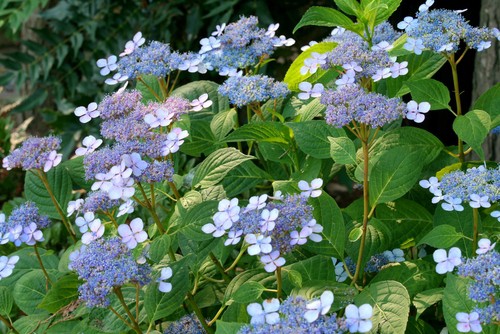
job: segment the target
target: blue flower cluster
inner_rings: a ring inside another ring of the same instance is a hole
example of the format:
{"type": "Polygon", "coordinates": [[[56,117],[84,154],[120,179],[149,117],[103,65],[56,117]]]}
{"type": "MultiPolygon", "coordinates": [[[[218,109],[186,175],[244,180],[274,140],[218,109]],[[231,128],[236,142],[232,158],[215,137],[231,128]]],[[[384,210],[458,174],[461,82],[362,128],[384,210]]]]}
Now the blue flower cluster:
{"type": "Polygon", "coordinates": [[[61,139],[53,136],[49,136],[47,137],[33,137],[26,139],[20,147],[11,152],[12,153],[3,159],[3,167],[9,170],[13,168],[22,168],[23,170],[36,169],[43,169],[46,163],[49,159],[51,152],[59,150],[61,143],[61,139]]]}
{"type": "Polygon", "coordinates": [[[146,264],[138,264],[135,260],[131,252],[123,242],[117,237],[98,239],[74,252],[70,256],[70,269],[76,271],[81,279],[86,281],[79,287],[80,299],[86,302],[88,307],[107,307],[110,302],[108,296],[114,287],[120,287],[127,283],[136,283],[142,286],[148,284],[151,280],[151,268],[146,264]]]}
{"type": "Polygon", "coordinates": [[[403,116],[405,108],[405,104],[398,98],[388,98],[383,95],[377,93],[367,92],[360,86],[354,85],[335,90],[325,90],[322,95],[320,102],[326,106],[325,119],[327,123],[335,127],[339,128],[349,124],[353,121],[369,125],[373,128],[377,128],[396,120],[403,116]]]}
{"type": "Polygon", "coordinates": [[[484,323],[500,322],[500,301],[497,299],[500,294],[500,254],[494,249],[483,254],[479,254],[476,258],[471,258],[458,267],[458,274],[464,277],[468,277],[472,279],[468,289],[469,293],[469,298],[476,302],[481,303],[486,302],[490,304],[485,307],[478,307],[474,310],[479,313],[481,322],[484,323]]]}
{"type": "Polygon", "coordinates": [[[94,192],[89,192],[84,200],[82,207],[82,212],[96,212],[100,210],[103,211],[107,211],[119,205],[119,200],[113,200],[109,198],[108,194],[102,191],[96,191],[94,192]]]}
{"type": "Polygon", "coordinates": [[[206,333],[201,324],[198,318],[193,314],[188,314],[176,321],[168,324],[168,325],[162,334],[178,334],[180,333],[185,334],[204,334],[206,333]]]}
{"type": "Polygon", "coordinates": [[[286,96],[290,92],[286,84],[281,82],[277,82],[273,79],[267,76],[257,75],[249,76],[240,77],[236,76],[230,77],[219,87],[219,93],[224,96],[227,96],[232,104],[240,107],[255,102],[262,102],[271,99],[275,99],[286,96]]]}
{"type": "Polygon", "coordinates": [[[315,322],[308,322],[304,316],[308,310],[306,306],[308,302],[300,296],[295,297],[290,296],[279,306],[279,322],[274,324],[262,323],[245,325],[239,330],[238,334],[267,334],[271,333],[294,334],[340,334],[349,332],[344,318],[337,318],[336,314],[320,316],[315,322]]]}
{"type": "Polygon", "coordinates": [[[28,201],[19,206],[12,211],[7,221],[0,221],[0,245],[9,242],[13,242],[17,247],[24,243],[28,245],[33,245],[38,241],[43,241],[43,235],[40,229],[48,227],[50,225],[50,221],[48,217],[39,213],[39,210],[35,203],[28,201]]]}

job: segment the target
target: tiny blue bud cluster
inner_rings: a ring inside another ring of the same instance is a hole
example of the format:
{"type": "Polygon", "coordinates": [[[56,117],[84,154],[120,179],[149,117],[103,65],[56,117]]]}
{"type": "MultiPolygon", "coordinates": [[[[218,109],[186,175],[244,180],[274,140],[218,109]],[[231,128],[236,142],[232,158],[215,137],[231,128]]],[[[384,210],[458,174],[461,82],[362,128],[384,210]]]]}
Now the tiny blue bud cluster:
{"type": "Polygon", "coordinates": [[[5,243],[9,241],[14,243],[18,247],[23,243],[29,245],[33,245],[38,241],[43,241],[43,236],[40,229],[48,227],[50,225],[50,221],[48,217],[40,214],[39,210],[35,203],[28,201],[14,209],[6,222],[0,222],[0,244],[5,243]]]}
{"type": "Polygon", "coordinates": [[[60,149],[61,139],[53,136],[49,136],[47,137],[33,137],[26,139],[20,147],[11,152],[12,153],[3,159],[3,167],[7,169],[18,168],[22,168],[23,170],[36,169],[43,169],[52,151],[56,151],[60,149]]]}
{"type": "Polygon", "coordinates": [[[199,319],[193,314],[189,314],[180,318],[179,320],[169,323],[163,333],[164,334],[180,334],[178,333],[187,334],[204,334],[207,332],[203,328],[201,323],[199,319]]]}
{"type": "Polygon", "coordinates": [[[290,91],[285,83],[277,82],[273,79],[267,76],[257,75],[252,76],[248,76],[240,77],[236,76],[230,77],[219,87],[219,93],[224,96],[227,96],[232,104],[240,107],[255,102],[262,102],[271,99],[275,99],[286,96],[290,91]]]}

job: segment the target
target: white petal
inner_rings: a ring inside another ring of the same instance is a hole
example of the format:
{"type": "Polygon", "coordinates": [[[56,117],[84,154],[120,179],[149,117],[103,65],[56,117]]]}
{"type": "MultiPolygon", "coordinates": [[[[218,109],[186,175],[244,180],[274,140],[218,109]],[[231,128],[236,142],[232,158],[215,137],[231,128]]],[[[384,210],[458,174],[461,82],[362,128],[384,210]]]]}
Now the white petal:
{"type": "Polygon", "coordinates": [[[257,303],[252,303],[247,306],[247,313],[251,316],[253,317],[258,316],[263,314],[263,310],[261,304],[257,303]]]}
{"type": "Polygon", "coordinates": [[[306,311],[304,315],[304,318],[310,323],[314,322],[319,316],[319,311],[317,310],[308,310],[310,311],[306,311]]]}

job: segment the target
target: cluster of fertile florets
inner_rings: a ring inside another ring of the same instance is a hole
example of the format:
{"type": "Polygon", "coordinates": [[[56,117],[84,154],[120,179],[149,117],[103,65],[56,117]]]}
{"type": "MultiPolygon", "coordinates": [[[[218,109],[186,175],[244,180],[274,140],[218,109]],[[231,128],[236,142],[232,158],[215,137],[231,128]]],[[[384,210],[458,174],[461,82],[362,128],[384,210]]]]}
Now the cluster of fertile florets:
{"type": "Polygon", "coordinates": [[[329,90],[323,91],[320,102],[326,106],[325,119],[327,123],[335,127],[339,128],[354,122],[366,124],[374,128],[379,127],[396,120],[402,117],[405,112],[405,105],[399,98],[388,98],[380,94],[365,91],[362,87],[356,85],[334,90],[329,90]]]}
{"type": "Polygon", "coordinates": [[[32,202],[26,202],[14,209],[7,220],[5,214],[0,213],[0,244],[4,244],[8,242],[12,242],[18,247],[23,243],[30,246],[34,245],[38,242],[44,241],[43,234],[41,229],[49,226],[50,222],[48,217],[40,214],[37,206],[32,202]]]}
{"type": "MultiPolygon", "coordinates": [[[[428,180],[424,180],[420,181],[420,185],[430,191],[434,196],[432,200],[434,204],[441,202],[442,208],[447,211],[463,211],[462,203],[467,201],[472,208],[488,208],[500,199],[500,166],[493,169],[489,169],[482,166],[469,168],[465,171],[458,170],[445,174],[440,181],[436,177],[432,177],[428,180]]],[[[495,217],[497,210],[491,214],[495,217]]]]}
{"type": "Polygon", "coordinates": [[[403,21],[398,24],[398,28],[405,30],[408,38],[404,48],[417,54],[421,54],[424,49],[429,49],[434,52],[453,53],[457,52],[462,41],[470,48],[479,51],[483,51],[491,46],[491,39],[499,37],[496,29],[472,27],[461,14],[460,11],[441,9],[428,10],[430,5],[422,5],[415,18],[411,17],[406,17],[403,21]]]}
{"type": "Polygon", "coordinates": [[[192,314],[188,314],[177,320],[168,324],[162,334],[177,334],[181,333],[186,334],[204,334],[206,333],[200,321],[196,315],[192,314]]]}
{"type": "Polygon", "coordinates": [[[86,302],[88,307],[107,307],[110,303],[108,296],[114,288],[120,287],[127,283],[131,282],[142,286],[150,282],[151,268],[146,264],[138,264],[134,258],[129,248],[116,237],[95,240],[88,245],[84,245],[77,251],[71,253],[69,268],[77,272],[79,278],[85,281],[79,288],[80,299],[86,302]]]}
{"type": "Polygon", "coordinates": [[[243,237],[248,246],[247,252],[251,255],[259,255],[266,271],[272,272],[285,264],[285,259],[280,255],[291,252],[294,247],[305,244],[309,240],[319,243],[322,239],[321,233],[324,227],[317,223],[313,216],[313,207],[307,203],[309,197],[318,197],[321,193],[322,179],[315,179],[309,184],[304,181],[299,182],[299,187],[303,192],[299,195],[289,195],[283,196],[278,192],[272,197],[265,195],[250,197],[248,205],[244,208],[238,207],[238,198],[230,200],[225,199],[219,202],[218,211],[213,217],[213,223],[206,224],[201,228],[205,233],[211,234],[215,237],[220,237],[227,233],[229,233],[224,245],[237,245],[243,237]],[[274,201],[268,202],[268,198],[274,201]]]}
{"type": "Polygon", "coordinates": [[[346,307],[344,317],[339,317],[334,313],[328,316],[328,313],[334,300],[334,294],[330,291],[324,291],[319,298],[308,301],[299,296],[290,296],[280,304],[279,300],[274,298],[266,300],[262,303],[252,303],[247,306],[247,311],[251,318],[251,324],[241,327],[238,334],[250,334],[283,333],[288,334],[297,333],[338,334],[342,333],[355,332],[365,333],[371,330],[372,326],[371,318],[373,314],[373,310],[370,304],[364,304],[358,308],[356,305],[351,304],[346,307]]]}
{"type": "Polygon", "coordinates": [[[61,162],[62,154],[58,154],[56,151],[60,149],[61,139],[53,136],[39,138],[37,137],[33,137],[26,139],[20,147],[16,149],[9,155],[3,159],[2,164],[3,168],[10,170],[14,168],[22,168],[23,170],[38,169],[43,169],[46,173],[53,167],[57,166],[61,162]]]}

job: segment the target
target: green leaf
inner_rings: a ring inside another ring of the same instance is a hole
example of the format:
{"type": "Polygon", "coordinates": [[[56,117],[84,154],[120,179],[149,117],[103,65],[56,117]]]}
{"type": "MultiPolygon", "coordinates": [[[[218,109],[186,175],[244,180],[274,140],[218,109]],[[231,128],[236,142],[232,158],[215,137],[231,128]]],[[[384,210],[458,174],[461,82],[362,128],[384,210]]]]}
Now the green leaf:
{"type": "Polygon", "coordinates": [[[310,71],[303,75],[300,73],[300,69],[304,66],[304,60],[311,57],[311,54],[314,52],[322,54],[326,53],[334,49],[337,45],[337,43],[329,42],[321,42],[312,46],[305,51],[300,54],[292,63],[287,71],[283,80],[288,86],[289,89],[293,91],[297,91],[299,83],[305,81],[309,78],[314,78],[317,80],[327,72],[319,68],[315,74],[311,74],[310,71]]]}
{"type": "Polygon", "coordinates": [[[67,305],[71,302],[78,299],[78,288],[82,282],[78,278],[76,274],[72,273],[73,274],[66,275],[60,278],[51,288],[38,307],[43,309],[51,313],[55,313],[63,307],[67,305]]]}
{"type": "Polygon", "coordinates": [[[224,296],[222,304],[225,304],[229,302],[237,292],[239,290],[243,287],[242,286],[250,282],[256,282],[263,286],[267,286],[266,282],[273,282],[275,281],[274,277],[265,272],[261,269],[251,269],[247,270],[233,278],[227,287],[224,296]]]}
{"type": "Polygon", "coordinates": [[[322,241],[318,243],[314,242],[308,242],[303,247],[317,254],[332,256],[343,259],[345,243],[345,227],[342,212],[333,198],[324,192],[319,197],[311,199],[314,209],[313,213],[317,223],[324,227],[321,233],[322,241]]]}
{"type": "Polygon", "coordinates": [[[191,123],[189,131],[188,129],[189,135],[188,140],[184,142],[180,149],[181,152],[189,155],[199,157],[202,153],[208,155],[215,151],[220,146],[214,136],[211,130],[210,126],[210,122],[205,120],[192,120],[191,123]]]}
{"type": "Polygon", "coordinates": [[[293,123],[287,123],[286,125],[290,127],[293,131],[296,142],[300,149],[305,153],[315,158],[322,159],[330,158],[330,143],[329,138],[342,137],[346,136],[345,132],[342,128],[338,129],[328,125],[322,120],[312,120],[308,121],[304,121],[293,123]]]}
{"type": "Polygon", "coordinates": [[[310,26],[308,25],[319,26],[331,27],[338,26],[343,26],[345,27],[354,25],[354,23],[345,15],[339,11],[331,8],[317,6],[313,6],[308,9],[294,29],[293,32],[294,33],[300,28],[304,26],[310,26]]]}
{"type": "Polygon", "coordinates": [[[392,264],[382,270],[375,276],[371,282],[380,282],[388,280],[393,280],[399,282],[404,285],[408,292],[410,298],[412,298],[421,291],[438,287],[442,281],[442,276],[436,273],[435,269],[435,265],[436,264],[421,260],[414,261],[408,261],[392,264]]]}
{"type": "Polygon", "coordinates": [[[250,161],[245,161],[233,169],[226,175],[222,181],[222,185],[226,191],[226,196],[231,198],[236,196],[262,183],[263,181],[273,179],[270,175],[250,161]]]}
{"type": "Polygon", "coordinates": [[[370,203],[372,206],[397,199],[410,190],[419,178],[422,167],[422,154],[418,151],[409,151],[403,147],[396,147],[382,154],[371,170],[369,179],[370,183],[370,203]]]}
{"type": "Polygon", "coordinates": [[[348,238],[350,242],[355,242],[361,238],[363,234],[363,231],[361,227],[357,227],[350,231],[348,238]]]}
{"type": "Polygon", "coordinates": [[[413,201],[405,199],[400,199],[396,201],[387,203],[377,206],[376,217],[393,232],[393,238],[392,243],[389,248],[402,248],[402,246],[409,243],[415,245],[416,241],[420,240],[423,236],[431,230],[433,226],[433,217],[424,207],[413,201]]]}
{"type": "Polygon", "coordinates": [[[213,216],[215,212],[217,212],[218,201],[204,201],[190,208],[187,213],[181,216],[181,226],[180,232],[190,239],[197,241],[201,241],[213,239],[213,237],[211,234],[207,234],[202,231],[202,227],[206,224],[211,223],[213,224],[213,216]]]}
{"type": "Polygon", "coordinates": [[[156,76],[152,75],[141,75],[141,80],[137,82],[136,89],[141,92],[142,97],[144,102],[159,102],[157,96],[161,99],[165,98],[161,91],[159,80],[156,76]]]}
{"type": "Polygon", "coordinates": [[[196,186],[206,187],[217,184],[222,181],[229,172],[231,170],[245,161],[254,159],[254,157],[246,155],[234,148],[224,148],[216,151],[211,154],[201,163],[197,167],[192,183],[196,186]]]}
{"type": "Polygon", "coordinates": [[[443,314],[450,334],[456,333],[460,333],[455,329],[458,322],[455,315],[459,312],[464,312],[468,313],[472,312],[476,305],[477,304],[468,298],[468,285],[471,281],[465,278],[458,277],[450,273],[448,273],[446,277],[446,285],[443,292],[443,314]]]}
{"type": "Polygon", "coordinates": [[[340,10],[349,15],[358,16],[361,12],[361,8],[358,2],[357,1],[347,0],[334,0],[335,3],[340,10]]]}
{"type": "MultiPolygon", "coordinates": [[[[48,283],[41,269],[35,269],[25,275],[18,280],[13,289],[13,297],[18,307],[25,313],[29,315],[37,313],[44,312],[37,307],[47,294],[47,289],[48,283]]],[[[55,279],[52,275],[51,280],[55,279]]]]}
{"type": "Polygon", "coordinates": [[[344,308],[347,304],[352,303],[353,299],[357,294],[357,290],[353,287],[346,284],[340,283],[333,281],[314,280],[305,282],[301,288],[296,288],[292,290],[291,295],[295,295],[300,296],[308,300],[315,298],[319,299],[322,293],[327,290],[331,291],[335,295],[334,302],[331,307],[331,311],[338,310],[344,308]]]}
{"type": "Polygon", "coordinates": [[[233,300],[239,303],[248,303],[255,302],[261,295],[265,289],[263,285],[257,282],[253,281],[248,281],[250,282],[246,282],[239,287],[232,296],[233,300]]]}
{"type": "Polygon", "coordinates": [[[351,139],[347,137],[328,137],[330,144],[330,155],[333,160],[337,163],[342,164],[356,164],[356,148],[354,143],[351,139]]]}
{"type": "Polygon", "coordinates": [[[12,293],[12,289],[5,286],[0,286],[0,315],[7,316],[9,316],[10,312],[11,312],[14,301],[12,293]]]}
{"type": "Polygon", "coordinates": [[[197,241],[193,239],[189,238],[183,234],[179,234],[178,239],[179,246],[183,254],[188,254],[192,257],[189,262],[189,266],[193,272],[198,272],[201,266],[208,256],[210,252],[213,252],[218,250],[222,250],[223,238],[212,238],[208,240],[201,241],[197,241]]]}
{"type": "Polygon", "coordinates": [[[433,288],[435,289],[426,290],[419,293],[414,297],[412,302],[415,307],[417,311],[416,316],[417,320],[423,312],[428,308],[438,302],[442,300],[443,296],[443,288],[433,288]]]}
{"type": "Polygon", "coordinates": [[[418,102],[429,102],[431,105],[431,110],[435,110],[446,109],[451,110],[451,107],[449,105],[450,99],[450,95],[448,90],[444,84],[436,80],[432,79],[421,79],[423,80],[411,81],[407,81],[406,84],[409,88],[411,92],[412,98],[418,102]]]}
{"type": "Polygon", "coordinates": [[[210,127],[215,139],[218,141],[222,141],[225,137],[234,127],[237,123],[237,114],[235,109],[231,109],[215,114],[210,124],[210,127]]]}
{"type": "MultiPolygon", "coordinates": [[[[54,219],[61,219],[44,185],[34,171],[27,171],[25,179],[25,195],[27,199],[35,203],[39,208],[41,213],[46,215],[54,219]]],[[[69,201],[71,198],[72,185],[70,176],[65,168],[60,166],[51,169],[48,173],[46,173],[49,185],[57,201],[60,205],[64,213],[69,201]]]]}
{"type": "Polygon", "coordinates": [[[10,111],[15,113],[19,113],[27,111],[31,111],[37,107],[38,107],[43,104],[49,95],[47,91],[40,88],[41,89],[37,89],[34,93],[27,97],[18,105],[13,109],[10,111]]]}
{"type": "Polygon", "coordinates": [[[227,322],[219,320],[217,320],[216,323],[216,330],[215,334],[230,334],[237,333],[242,326],[247,325],[243,323],[229,322],[227,322]]]}
{"type": "Polygon", "coordinates": [[[44,333],[49,324],[48,317],[49,319],[49,314],[45,312],[41,313],[21,317],[15,321],[13,325],[19,333],[44,333]]]}
{"type": "Polygon", "coordinates": [[[402,0],[377,0],[374,2],[378,3],[378,8],[375,21],[374,24],[375,26],[387,20],[396,10],[399,7],[402,0]]]}
{"type": "Polygon", "coordinates": [[[169,281],[172,285],[172,290],[166,294],[158,290],[158,284],[149,284],[146,290],[144,301],[144,306],[146,310],[149,321],[155,321],[165,317],[175,312],[182,304],[186,295],[190,288],[189,269],[188,262],[189,264],[190,257],[185,257],[180,260],[170,264],[173,273],[172,277],[169,281]]]}
{"type": "Polygon", "coordinates": [[[378,138],[370,148],[370,156],[371,160],[380,155],[393,148],[399,147],[403,147],[408,151],[417,151],[421,152],[421,156],[424,165],[431,163],[440,153],[443,150],[444,146],[439,139],[427,131],[413,127],[402,127],[387,132],[378,138]]]}
{"type": "Polygon", "coordinates": [[[475,110],[483,110],[487,112],[490,116],[492,122],[491,127],[495,127],[500,125],[500,83],[498,83],[487,91],[480,96],[475,103],[472,109],[475,110]]]}
{"type": "Polygon", "coordinates": [[[378,282],[371,284],[360,293],[355,299],[355,305],[361,305],[367,303],[373,307],[373,315],[371,319],[373,326],[371,333],[398,334],[404,334],[406,328],[410,306],[410,298],[406,289],[401,283],[395,281],[387,280],[388,281],[378,282]]]}
{"type": "Polygon", "coordinates": [[[421,239],[417,245],[426,244],[432,247],[437,248],[448,248],[455,244],[459,240],[465,236],[461,233],[458,233],[454,227],[449,225],[444,224],[435,227],[427,234],[421,239]]]}
{"type": "Polygon", "coordinates": [[[93,182],[91,180],[87,181],[85,177],[85,171],[83,161],[84,156],[81,156],[65,161],[59,165],[65,169],[69,175],[73,183],[86,190],[90,190],[91,186],[93,182]]]}
{"type": "Polygon", "coordinates": [[[259,142],[270,142],[288,144],[289,142],[289,129],[284,125],[280,123],[272,122],[261,122],[257,123],[253,123],[247,124],[237,129],[224,139],[227,142],[235,142],[250,141],[255,140],[259,142]]]}
{"type": "Polygon", "coordinates": [[[490,129],[491,121],[489,114],[487,112],[480,110],[473,110],[464,115],[460,115],[456,117],[453,123],[453,129],[457,136],[467,143],[480,156],[481,160],[485,160],[484,153],[481,145],[488,134],[490,129]]]}
{"type": "Polygon", "coordinates": [[[159,263],[168,253],[171,243],[171,237],[167,234],[162,235],[162,236],[155,238],[151,244],[149,252],[149,258],[155,263],[159,263]]]}
{"type": "MultiPolygon", "coordinates": [[[[440,205],[435,209],[433,225],[436,227],[443,225],[448,225],[454,227],[458,234],[471,238],[473,235],[473,216],[472,209],[469,205],[464,205],[464,210],[460,212],[456,211],[445,211],[440,205]]],[[[472,247],[472,241],[462,238],[452,245],[460,248],[464,257],[470,257],[475,256],[472,247]]],[[[479,220],[479,233],[481,233],[481,223],[479,220]]]]}

